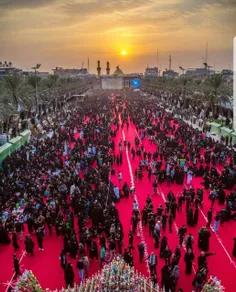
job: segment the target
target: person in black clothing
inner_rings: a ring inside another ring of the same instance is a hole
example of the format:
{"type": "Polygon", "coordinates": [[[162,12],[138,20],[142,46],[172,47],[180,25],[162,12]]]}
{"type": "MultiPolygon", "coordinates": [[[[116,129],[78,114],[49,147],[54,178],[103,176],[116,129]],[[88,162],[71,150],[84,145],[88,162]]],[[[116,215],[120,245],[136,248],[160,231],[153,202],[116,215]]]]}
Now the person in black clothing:
{"type": "Polygon", "coordinates": [[[140,242],[142,243],[138,244],[139,258],[141,264],[143,261],[145,249],[144,242],[140,242]]]}
{"type": "Polygon", "coordinates": [[[168,247],[167,245],[164,251],[163,250],[162,256],[165,260],[165,262],[166,264],[170,265],[170,260],[172,253],[172,252],[168,247]]]}
{"type": "Polygon", "coordinates": [[[19,247],[17,239],[17,235],[14,231],[12,238],[12,244],[14,248],[15,251],[19,249],[20,249],[20,245],[19,247]]]}
{"type": "Polygon", "coordinates": [[[66,268],[67,262],[66,254],[64,250],[61,250],[60,258],[61,264],[61,266],[64,270],[66,268]]]}
{"type": "Polygon", "coordinates": [[[189,226],[193,226],[193,212],[192,208],[189,208],[187,212],[187,225],[189,226]]]}
{"type": "Polygon", "coordinates": [[[161,287],[166,289],[165,290],[166,292],[170,292],[169,291],[171,287],[170,288],[170,283],[171,269],[170,268],[166,263],[161,270],[161,276],[162,274],[161,283],[161,287]]]}
{"type": "Polygon", "coordinates": [[[172,212],[170,212],[169,217],[169,221],[168,219],[169,223],[169,232],[172,233],[172,230],[173,218],[172,212]]]}
{"type": "Polygon", "coordinates": [[[123,240],[122,235],[119,233],[117,233],[116,236],[116,240],[118,249],[118,253],[121,254],[122,254],[123,240]]]}
{"type": "Polygon", "coordinates": [[[193,282],[193,286],[196,288],[195,292],[200,292],[202,290],[203,284],[203,278],[200,272],[198,272],[195,277],[193,282]]]}
{"type": "Polygon", "coordinates": [[[161,223],[163,231],[165,232],[166,230],[166,226],[167,222],[168,214],[166,211],[161,218],[162,225],[161,223]]]}
{"type": "Polygon", "coordinates": [[[198,246],[202,251],[206,251],[209,250],[209,242],[211,234],[207,228],[203,227],[201,229],[200,227],[198,238],[198,246]]]}
{"type": "Polygon", "coordinates": [[[16,255],[14,253],[13,258],[14,270],[15,272],[14,279],[16,279],[18,275],[21,275],[19,261],[16,255]]]}
{"type": "Polygon", "coordinates": [[[26,236],[25,239],[24,244],[25,242],[26,248],[26,252],[32,255],[33,257],[34,253],[34,243],[31,238],[30,236],[26,236]]]}
{"type": "Polygon", "coordinates": [[[174,254],[173,253],[171,261],[171,265],[169,266],[171,266],[171,270],[173,270],[176,265],[178,265],[179,260],[177,256],[174,254]]]}
{"type": "Polygon", "coordinates": [[[18,219],[17,219],[15,223],[15,230],[17,234],[20,239],[21,241],[22,239],[23,232],[24,230],[23,221],[22,221],[18,219]]]}
{"type": "Polygon", "coordinates": [[[49,230],[49,234],[52,235],[52,218],[49,212],[46,216],[46,222],[49,230]]]}
{"type": "Polygon", "coordinates": [[[78,246],[76,238],[73,237],[70,242],[70,252],[69,252],[71,257],[74,258],[76,258],[78,250],[78,246]]]}
{"type": "Polygon", "coordinates": [[[172,201],[170,207],[171,212],[173,216],[173,219],[176,219],[176,215],[177,205],[175,201],[172,201]]]}
{"type": "Polygon", "coordinates": [[[209,211],[208,209],[207,216],[208,222],[206,227],[209,228],[212,221],[212,207],[209,211]]]}
{"type": "Polygon", "coordinates": [[[155,220],[154,216],[151,216],[148,223],[149,225],[149,236],[152,236],[155,224],[155,220]]]}
{"type": "Polygon", "coordinates": [[[199,212],[198,208],[196,208],[194,213],[193,220],[193,224],[195,227],[198,223],[199,212]]]}
{"type": "Polygon", "coordinates": [[[66,282],[66,288],[73,287],[74,277],[74,272],[71,264],[69,262],[66,266],[64,274],[65,284],[66,282]]]}
{"type": "Polygon", "coordinates": [[[106,240],[103,234],[102,234],[100,238],[100,246],[106,246],[106,240]]]}
{"type": "Polygon", "coordinates": [[[198,258],[198,268],[200,269],[205,266],[205,264],[207,261],[207,257],[213,255],[217,254],[215,253],[217,252],[209,253],[201,252],[198,258]]]}
{"type": "Polygon", "coordinates": [[[177,264],[179,264],[179,262],[181,255],[181,250],[179,245],[178,245],[175,250],[175,254],[177,259],[177,264]]]}
{"type": "Polygon", "coordinates": [[[91,242],[90,251],[89,249],[90,259],[94,260],[93,259],[95,258],[97,262],[98,260],[98,249],[97,244],[94,240],[91,242]]]}
{"type": "Polygon", "coordinates": [[[185,273],[189,275],[190,274],[192,273],[192,263],[194,259],[194,255],[191,249],[189,249],[186,253],[184,259],[184,260],[186,264],[186,266],[185,273]]]}
{"type": "Polygon", "coordinates": [[[234,239],[234,243],[233,252],[232,253],[235,258],[236,256],[236,237],[234,237],[233,241],[234,239]]]}
{"type": "Polygon", "coordinates": [[[37,240],[39,248],[40,252],[41,251],[45,250],[43,248],[43,235],[42,230],[38,229],[40,230],[37,230],[36,237],[37,235],[37,240]]]}
{"type": "Polygon", "coordinates": [[[187,230],[186,226],[184,225],[180,228],[179,229],[178,233],[179,239],[179,245],[182,246],[185,234],[186,234],[187,230]]]}
{"type": "Polygon", "coordinates": [[[163,258],[163,252],[166,248],[168,244],[167,239],[168,241],[167,237],[164,236],[161,241],[160,250],[160,257],[163,258]]]}

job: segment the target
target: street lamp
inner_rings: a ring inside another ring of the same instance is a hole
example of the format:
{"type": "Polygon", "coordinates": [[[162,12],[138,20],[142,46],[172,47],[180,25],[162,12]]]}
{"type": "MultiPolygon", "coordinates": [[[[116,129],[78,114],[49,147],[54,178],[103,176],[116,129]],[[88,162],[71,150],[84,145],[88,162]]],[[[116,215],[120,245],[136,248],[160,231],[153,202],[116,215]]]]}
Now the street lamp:
{"type": "Polygon", "coordinates": [[[35,71],[35,84],[36,82],[35,87],[35,93],[36,107],[36,114],[38,114],[38,106],[37,91],[37,70],[40,68],[41,64],[35,64],[37,65],[31,68],[35,71]]]}
{"type": "Polygon", "coordinates": [[[179,66],[179,68],[183,73],[184,77],[185,75],[185,73],[186,69],[185,69],[181,66],[179,66]]]}

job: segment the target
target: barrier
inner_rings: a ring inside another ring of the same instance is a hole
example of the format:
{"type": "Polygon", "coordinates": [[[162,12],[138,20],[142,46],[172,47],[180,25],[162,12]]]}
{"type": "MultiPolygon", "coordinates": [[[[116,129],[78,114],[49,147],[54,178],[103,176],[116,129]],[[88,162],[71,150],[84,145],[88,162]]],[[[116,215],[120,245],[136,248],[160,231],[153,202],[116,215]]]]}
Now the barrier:
{"type": "Polygon", "coordinates": [[[30,130],[26,130],[22,132],[21,131],[20,135],[22,138],[22,145],[24,145],[28,142],[29,142],[31,134],[31,131],[30,130]]]}
{"type": "Polygon", "coordinates": [[[22,143],[22,137],[20,136],[18,136],[14,138],[9,141],[10,144],[11,142],[12,146],[12,150],[15,151],[19,149],[20,147],[21,149],[22,143]]]}
{"type": "Polygon", "coordinates": [[[232,143],[233,145],[236,144],[236,132],[232,132],[231,134],[232,138],[232,143]]]}
{"type": "Polygon", "coordinates": [[[228,137],[226,136],[231,137],[231,133],[234,132],[230,129],[225,127],[222,127],[221,130],[221,135],[224,137],[228,137]]]}
{"type": "Polygon", "coordinates": [[[5,143],[4,145],[0,147],[0,169],[2,169],[2,162],[9,156],[10,156],[13,151],[12,150],[12,144],[8,143],[5,143]]]}
{"type": "Polygon", "coordinates": [[[220,134],[220,131],[221,125],[217,123],[213,122],[209,125],[211,125],[211,132],[212,132],[218,135],[220,134]]]}

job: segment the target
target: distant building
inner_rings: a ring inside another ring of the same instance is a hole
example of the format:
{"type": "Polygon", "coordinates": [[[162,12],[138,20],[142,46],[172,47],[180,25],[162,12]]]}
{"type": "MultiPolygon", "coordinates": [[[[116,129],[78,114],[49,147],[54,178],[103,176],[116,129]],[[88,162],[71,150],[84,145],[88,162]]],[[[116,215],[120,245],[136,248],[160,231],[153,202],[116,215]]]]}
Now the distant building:
{"type": "Polygon", "coordinates": [[[124,76],[125,75],[123,71],[119,68],[119,64],[116,68],[116,69],[113,74],[113,76],[119,77],[120,76],[124,76]]]}
{"type": "Polygon", "coordinates": [[[188,77],[201,77],[205,76],[214,75],[215,73],[215,71],[207,68],[205,67],[201,68],[192,68],[192,69],[190,68],[186,70],[185,75],[188,77]]]}
{"type": "Polygon", "coordinates": [[[233,71],[228,69],[223,69],[221,72],[222,75],[227,76],[233,76],[233,71]]]}
{"type": "Polygon", "coordinates": [[[157,78],[159,75],[159,69],[156,67],[151,68],[147,67],[145,70],[145,76],[147,77],[154,78],[152,77],[157,78]]]}
{"type": "Polygon", "coordinates": [[[88,73],[88,72],[87,68],[75,69],[65,69],[61,67],[57,67],[56,69],[53,69],[54,74],[60,76],[58,77],[63,78],[72,77],[78,75],[87,75],[88,73]]]}
{"type": "MultiPolygon", "coordinates": [[[[42,79],[50,77],[49,76],[49,72],[40,72],[36,71],[38,72],[36,73],[38,77],[41,77],[42,79]]],[[[31,71],[24,71],[23,74],[25,76],[35,76],[35,72],[31,71]]]]}
{"type": "Polygon", "coordinates": [[[173,70],[165,70],[167,71],[163,71],[163,76],[165,77],[172,78],[176,78],[180,75],[178,73],[173,70]]]}
{"type": "Polygon", "coordinates": [[[232,70],[224,69],[223,69],[221,73],[223,76],[224,83],[227,85],[229,85],[233,83],[233,72],[232,70]]]}
{"type": "Polygon", "coordinates": [[[0,78],[1,78],[8,75],[13,74],[17,74],[22,75],[23,73],[24,72],[20,69],[14,67],[8,66],[2,66],[0,63],[0,78]]]}

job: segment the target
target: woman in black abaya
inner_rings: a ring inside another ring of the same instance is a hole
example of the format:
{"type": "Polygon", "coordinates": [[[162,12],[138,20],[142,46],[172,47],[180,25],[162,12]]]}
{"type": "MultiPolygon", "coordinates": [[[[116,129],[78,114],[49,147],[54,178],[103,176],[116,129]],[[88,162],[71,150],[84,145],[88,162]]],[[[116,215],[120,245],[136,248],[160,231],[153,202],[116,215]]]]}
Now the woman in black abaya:
{"type": "Polygon", "coordinates": [[[194,259],[194,255],[191,249],[188,249],[188,250],[185,255],[184,260],[186,264],[186,266],[185,273],[189,275],[192,273],[192,263],[194,259]]]}
{"type": "Polygon", "coordinates": [[[161,241],[160,250],[160,255],[161,259],[163,256],[163,252],[166,248],[168,244],[167,239],[168,238],[164,236],[161,241]]]}
{"type": "Polygon", "coordinates": [[[235,258],[236,258],[236,237],[234,237],[234,243],[233,252],[232,253],[235,258]]]}
{"type": "Polygon", "coordinates": [[[192,208],[189,208],[187,212],[187,225],[189,226],[193,226],[193,212],[192,208]]]}
{"type": "Polygon", "coordinates": [[[72,258],[76,258],[78,249],[78,245],[75,239],[72,239],[70,243],[70,255],[72,258]]]}
{"type": "Polygon", "coordinates": [[[202,240],[201,247],[202,251],[208,251],[209,249],[209,239],[210,241],[211,234],[208,229],[204,229],[202,236],[202,240]]]}
{"type": "Polygon", "coordinates": [[[193,220],[194,225],[195,227],[198,223],[199,212],[198,208],[196,208],[194,213],[193,220]]]}

